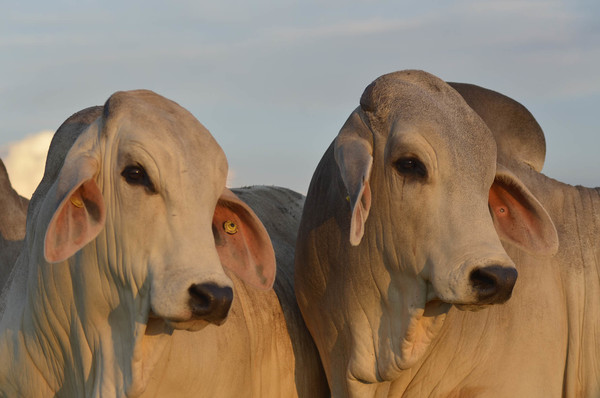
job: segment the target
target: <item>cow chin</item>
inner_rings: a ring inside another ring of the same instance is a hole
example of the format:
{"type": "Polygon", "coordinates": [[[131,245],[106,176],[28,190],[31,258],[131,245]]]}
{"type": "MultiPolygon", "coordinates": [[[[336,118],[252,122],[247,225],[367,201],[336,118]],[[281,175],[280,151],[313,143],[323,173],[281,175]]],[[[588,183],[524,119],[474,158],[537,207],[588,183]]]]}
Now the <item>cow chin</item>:
{"type": "Polygon", "coordinates": [[[168,319],[168,318],[158,316],[154,311],[150,310],[148,323],[154,323],[158,320],[162,321],[167,327],[167,329],[174,330],[197,331],[201,330],[208,326],[212,324],[217,326],[224,322],[224,321],[220,323],[212,322],[202,319],[194,319],[194,318],[183,320],[168,319]]]}
{"type": "Polygon", "coordinates": [[[168,325],[174,329],[179,330],[192,331],[198,331],[203,329],[212,323],[205,320],[190,320],[188,321],[166,321],[167,325],[168,325]]]}
{"type": "Polygon", "coordinates": [[[465,311],[476,312],[487,308],[491,305],[489,304],[479,304],[481,305],[475,304],[455,304],[455,306],[458,310],[465,311]]]}
{"type": "Polygon", "coordinates": [[[415,365],[423,356],[427,351],[430,344],[440,331],[447,314],[450,309],[452,304],[435,299],[426,303],[424,307],[415,309],[411,314],[407,329],[401,345],[401,353],[400,360],[397,364],[400,369],[407,369],[415,365]]]}

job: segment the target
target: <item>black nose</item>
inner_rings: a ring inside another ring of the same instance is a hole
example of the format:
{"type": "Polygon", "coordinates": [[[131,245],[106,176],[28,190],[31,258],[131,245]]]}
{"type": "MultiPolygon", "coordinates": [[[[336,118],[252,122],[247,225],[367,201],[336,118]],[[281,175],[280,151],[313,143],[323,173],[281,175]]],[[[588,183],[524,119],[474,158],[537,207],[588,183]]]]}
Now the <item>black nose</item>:
{"type": "Polygon", "coordinates": [[[470,282],[477,295],[480,304],[498,304],[506,302],[511,296],[514,285],[518,275],[516,269],[494,265],[480,268],[473,270],[470,275],[470,282]]]}
{"type": "Polygon", "coordinates": [[[233,300],[233,292],[231,287],[221,287],[213,283],[192,284],[189,289],[190,299],[189,304],[193,314],[196,318],[205,320],[218,325],[225,321],[233,300]]]}

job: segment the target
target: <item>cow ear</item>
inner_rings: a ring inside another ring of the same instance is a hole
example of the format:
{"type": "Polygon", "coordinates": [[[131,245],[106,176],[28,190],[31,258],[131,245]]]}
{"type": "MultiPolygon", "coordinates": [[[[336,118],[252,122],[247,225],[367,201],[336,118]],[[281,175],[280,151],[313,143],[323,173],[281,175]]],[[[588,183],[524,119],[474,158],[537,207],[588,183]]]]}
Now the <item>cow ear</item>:
{"type": "Polygon", "coordinates": [[[96,237],[104,227],[106,214],[104,200],[95,179],[98,172],[98,161],[88,156],[81,156],[79,159],[65,163],[57,179],[55,192],[55,205],[50,204],[54,212],[45,234],[44,253],[46,261],[53,263],[64,261],[96,237]]]}
{"type": "Polygon", "coordinates": [[[359,111],[355,111],[351,115],[336,138],[334,146],[334,156],[348,194],[348,198],[351,206],[350,239],[351,245],[356,246],[361,242],[364,232],[364,226],[370,211],[371,203],[371,193],[369,182],[373,160],[372,153],[371,132],[359,115],[359,111]]]}
{"type": "Polygon", "coordinates": [[[496,229],[500,237],[513,243],[524,250],[533,254],[552,255],[557,252],[559,243],[556,229],[550,217],[544,208],[518,178],[499,164],[495,180],[490,190],[489,197],[489,206],[496,229]]]}
{"type": "Polygon", "coordinates": [[[216,246],[222,265],[232,271],[244,281],[253,286],[266,290],[270,289],[274,283],[276,270],[276,263],[274,251],[270,238],[264,226],[252,210],[231,191],[225,188],[218,201],[213,218],[212,226],[216,246]]]}

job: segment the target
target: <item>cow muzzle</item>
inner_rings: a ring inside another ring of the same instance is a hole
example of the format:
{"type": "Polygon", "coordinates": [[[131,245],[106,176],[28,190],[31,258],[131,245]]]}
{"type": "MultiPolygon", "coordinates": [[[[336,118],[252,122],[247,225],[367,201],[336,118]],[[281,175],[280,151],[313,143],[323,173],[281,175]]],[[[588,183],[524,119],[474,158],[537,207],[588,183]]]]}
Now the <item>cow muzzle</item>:
{"type": "Polygon", "coordinates": [[[510,298],[519,273],[515,268],[496,265],[491,265],[474,269],[469,276],[469,282],[477,298],[477,304],[481,305],[496,304],[501,304],[505,302],[510,298]]]}
{"type": "Polygon", "coordinates": [[[233,300],[233,292],[232,288],[227,286],[222,287],[212,283],[191,284],[188,290],[189,294],[189,304],[192,314],[195,319],[200,319],[218,325],[222,324],[225,320],[231,307],[233,300]]]}

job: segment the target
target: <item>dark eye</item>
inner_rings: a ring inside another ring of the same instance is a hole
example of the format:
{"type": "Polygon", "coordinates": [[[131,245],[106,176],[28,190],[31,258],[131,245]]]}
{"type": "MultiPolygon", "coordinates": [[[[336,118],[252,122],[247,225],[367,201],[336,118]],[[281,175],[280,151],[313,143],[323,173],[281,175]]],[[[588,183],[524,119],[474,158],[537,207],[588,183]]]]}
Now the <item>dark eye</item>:
{"type": "Polygon", "coordinates": [[[398,171],[402,174],[406,176],[411,176],[421,178],[425,178],[427,175],[427,170],[425,166],[421,161],[416,158],[412,157],[405,158],[401,158],[395,162],[395,166],[398,171]]]}
{"type": "Polygon", "coordinates": [[[143,167],[139,165],[129,165],[123,169],[121,174],[125,179],[128,184],[133,185],[140,185],[146,187],[150,192],[154,193],[155,191],[154,186],[143,167]]]}

